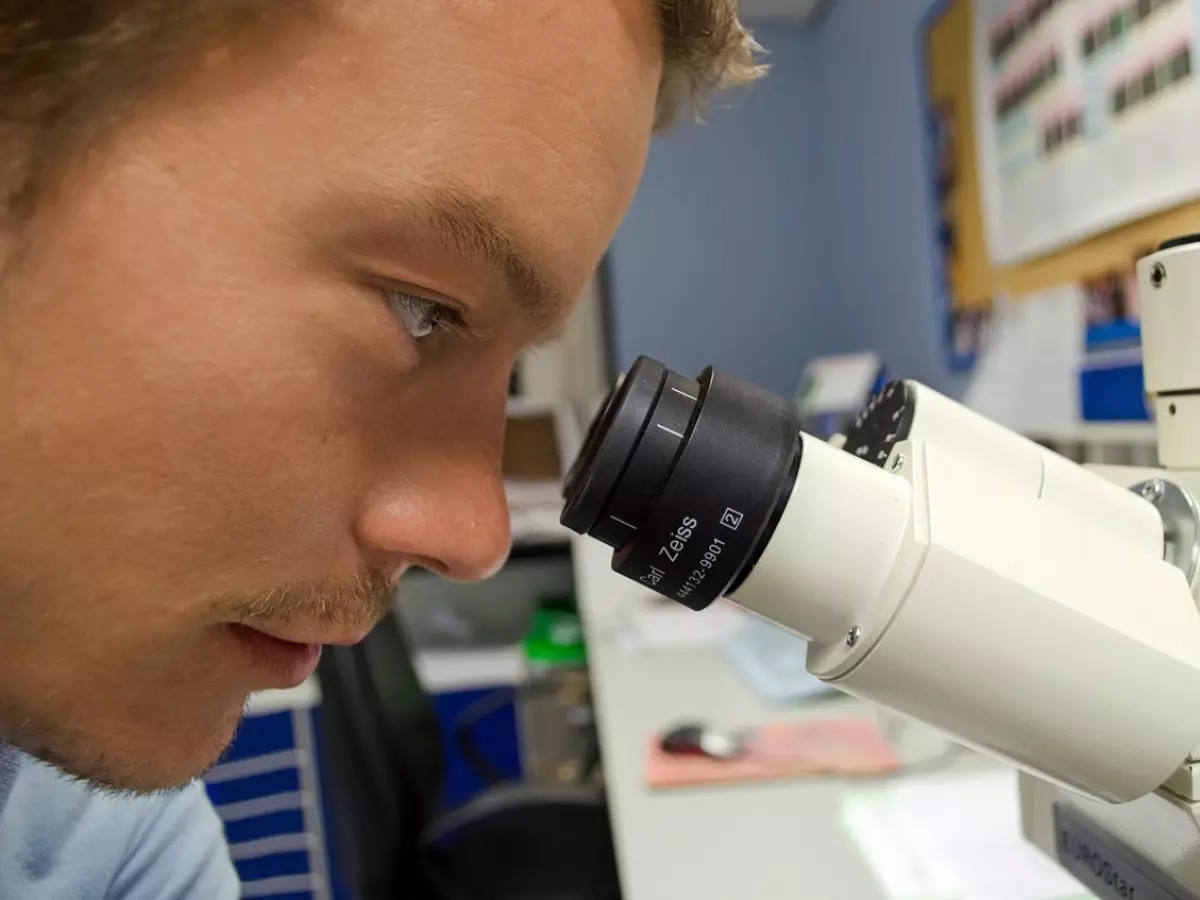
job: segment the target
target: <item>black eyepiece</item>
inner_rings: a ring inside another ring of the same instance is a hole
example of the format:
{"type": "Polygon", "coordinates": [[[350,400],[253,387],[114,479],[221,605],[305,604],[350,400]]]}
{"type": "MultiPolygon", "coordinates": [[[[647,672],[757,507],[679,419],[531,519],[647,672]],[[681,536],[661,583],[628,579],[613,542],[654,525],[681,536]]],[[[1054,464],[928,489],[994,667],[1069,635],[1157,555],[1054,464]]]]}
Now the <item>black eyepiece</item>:
{"type": "Polygon", "coordinates": [[[563,524],[578,533],[589,535],[614,548],[613,569],[694,609],[702,609],[740,585],[759,558],[790,495],[801,459],[800,420],[795,404],[753,385],[708,367],[695,380],[681,376],[651,358],[640,357],[606,399],[590,425],[583,446],[566,479],[563,524]]]}

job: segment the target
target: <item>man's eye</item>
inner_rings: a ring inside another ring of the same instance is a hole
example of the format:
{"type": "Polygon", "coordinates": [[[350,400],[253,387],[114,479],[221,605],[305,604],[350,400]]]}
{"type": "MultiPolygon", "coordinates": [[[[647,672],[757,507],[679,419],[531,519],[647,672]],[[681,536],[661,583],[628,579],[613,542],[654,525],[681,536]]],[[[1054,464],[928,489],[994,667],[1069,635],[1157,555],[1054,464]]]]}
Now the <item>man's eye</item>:
{"type": "Polygon", "coordinates": [[[429,337],[439,330],[458,331],[462,326],[461,319],[456,311],[442,303],[395,290],[386,290],[385,294],[389,305],[414,340],[420,341],[429,337]]]}

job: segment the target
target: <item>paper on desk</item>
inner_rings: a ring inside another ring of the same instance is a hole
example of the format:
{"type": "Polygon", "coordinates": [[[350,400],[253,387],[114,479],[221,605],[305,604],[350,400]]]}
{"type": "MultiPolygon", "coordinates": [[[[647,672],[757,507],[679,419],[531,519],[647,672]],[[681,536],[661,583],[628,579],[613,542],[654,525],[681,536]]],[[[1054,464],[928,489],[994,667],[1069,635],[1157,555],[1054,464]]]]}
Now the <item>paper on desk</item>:
{"type": "Polygon", "coordinates": [[[965,406],[1011,429],[1021,432],[1055,431],[1072,426],[1081,416],[1078,381],[1084,353],[1085,300],[1081,287],[1067,285],[1034,293],[1018,300],[1002,297],[995,301],[988,341],[962,399],[965,406]]]}
{"type": "Polygon", "coordinates": [[[748,614],[727,601],[719,600],[700,613],[668,600],[639,608],[629,618],[621,636],[623,646],[630,648],[652,647],[657,648],[675,648],[716,645],[723,642],[743,625],[748,614]]]}
{"type": "Polygon", "coordinates": [[[681,788],[738,782],[835,776],[871,776],[898,771],[902,761],[872,718],[849,718],[769,723],[747,731],[742,756],[720,760],[695,755],[671,753],[662,750],[660,734],[650,735],[646,748],[646,781],[651,788],[681,788]]]}
{"type": "Polygon", "coordinates": [[[990,770],[982,773],[896,781],[887,788],[850,794],[843,805],[843,822],[887,894],[895,900],[1082,900],[1093,896],[1022,838],[1016,774],[1010,770],[990,770]]]}
{"type": "Polygon", "coordinates": [[[849,833],[885,895],[893,900],[955,900],[952,886],[938,879],[939,874],[907,846],[903,826],[892,807],[892,797],[882,793],[853,796],[843,804],[842,825],[849,833]]]}

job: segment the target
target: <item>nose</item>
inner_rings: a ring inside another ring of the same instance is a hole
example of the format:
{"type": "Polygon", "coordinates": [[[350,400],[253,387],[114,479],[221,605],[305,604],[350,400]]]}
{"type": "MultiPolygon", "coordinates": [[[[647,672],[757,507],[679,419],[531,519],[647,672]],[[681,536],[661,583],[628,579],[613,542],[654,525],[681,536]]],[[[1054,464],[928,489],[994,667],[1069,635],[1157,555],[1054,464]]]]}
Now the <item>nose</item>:
{"type": "Polygon", "coordinates": [[[462,390],[442,393],[440,403],[406,404],[406,414],[388,418],[387,433],[377,435],[379,451],[365,498],[361,502],[355,524],[357,542],[373,569],[393,575],[409,565],[420,565],[456,581],[476,581],[489,577],[505,562],[511,547],[510,519],[503,481],[501,463],[506,422],[504,382],[494,377],[456,379],[462,390]]]}
{"type": "Polygon", "coordinates": [[[510,518],[498,465],[466,464],[443,458],[420,473],[408,472],[403,479],[383,485],[373,492],[357,521],[357,538],[375,568],[392,574],[409,565],[419,565],[456,581],[478,581],[493,575],[506,560],[511,546],[510,518]]]}

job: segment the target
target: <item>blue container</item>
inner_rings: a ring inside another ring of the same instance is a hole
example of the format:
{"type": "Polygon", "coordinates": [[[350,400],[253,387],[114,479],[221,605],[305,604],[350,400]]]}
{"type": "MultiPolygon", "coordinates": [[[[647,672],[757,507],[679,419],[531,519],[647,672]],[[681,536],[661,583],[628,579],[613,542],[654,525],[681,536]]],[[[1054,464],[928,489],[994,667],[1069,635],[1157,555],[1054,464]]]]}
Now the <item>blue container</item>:
{"type": "Polygon", "coordinates": [[[1080,374],[1081,413],[1084,421],[1147,421],[1150,417],[1145,404],[1144,391],[1143,367],[1139,364],[1119,367],[1086,369],[1080,374]]]}
{"type": "Polygon", "coordinates": [[[1142,357],[1139,322],[1127,319],[1120,319],[1112,322],[1091,325],[1087,328],[1085,345],[1086,351],[1080,374],[1080,415],[1085,422],[1146,421],[1151,417],[1145,401],[1142,357]]]}

